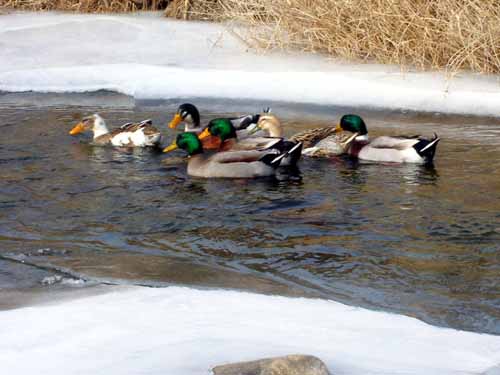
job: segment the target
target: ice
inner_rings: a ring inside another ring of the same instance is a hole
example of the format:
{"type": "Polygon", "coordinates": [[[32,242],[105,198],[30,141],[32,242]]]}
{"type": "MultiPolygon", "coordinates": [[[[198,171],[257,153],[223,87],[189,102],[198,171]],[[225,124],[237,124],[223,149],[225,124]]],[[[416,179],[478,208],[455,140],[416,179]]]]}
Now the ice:
{"type": "Polygon", "coordinates": [[[169,20],[156,13],[144,13],[133,15],[83,15],[50,13],[16,13],[0,16],[0,90],[14,92],[30,91],[43,92],[83,92],[107,89],[130,95],[140,99],[177,99],[194,97],[269,100],[339,106],[496,116],[500,116],[500,77],[460,73],[450,80],[444,73],[402,72],[397,67],[378,65],[350,65],[332,61],[323,56],[306,54],[259,53],[252,51],[229,31],[226,25],[169,20]]]}
{"type": "Polygon", "coordinates": [[[479,374],[495,368],[500,362],[500,336],[473,333],[435,327],[409,317],[348,306],[335,302],[325,300],[271,296],[223,290],[199,290],[181,287],[156,288],[134,287],[101,295],[56,303],[0,312],[0,362],[5,373],[18,375],[27,374],[170,374],[183,375],[206,374],[211,367],[223,363],[296,353],[314,354],[324,360],[333,374],[420,374],[424,375],[479,374]]]}

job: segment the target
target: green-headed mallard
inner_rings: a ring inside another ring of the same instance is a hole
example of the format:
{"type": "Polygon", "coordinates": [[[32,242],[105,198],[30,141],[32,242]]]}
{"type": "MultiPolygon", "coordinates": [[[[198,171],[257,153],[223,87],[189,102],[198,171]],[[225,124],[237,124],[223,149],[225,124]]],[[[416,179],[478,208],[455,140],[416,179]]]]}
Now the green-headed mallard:
{"type": "MultiPolygon", "coordinates": [[[[273,148],[262,150],[240,151],[234,151],[205,153],[201,141],[195,133],[191,132],[183,132],[178,135],[175,142],[163,150],[167,152],[180,147],[189,153],[187,172],[190,176],[209,178],[215,177],[222,178],[251,178],[276,175],[276,168],[280,165],[281,161],[289,153],[273,148]]],[[[295,150],[289,150],[291,154],[295,150]]]]}
{"type": "MultiPolygon", "coordinates": [[[[352,142],[357,134],[338,133],[335,127],[323,127],[303,131],[290,137],[288,141],[295,142],[301,142],[303,146],[302,154],[307,156],[316,157],[329,157],[339,155],[346,152],[350,142],[352,142]]],[[[257,128],[264,130],[272,137],[283,137],[283,130],[280,122],[277,117],[272,114],[267,113],[261,115],[257,123],[257,128]]]]}
{"type": "Polygon", "coordinates": [[[146,147],[150,146],[155,147],[160,145],[162,137],[160,133],[152,124],[151,120],[146,120],[139,123],[128,123],[123,125],[119,128],[110,131],[107,126],[105,120],[99,114],[95,114],[85,118],[79,123],[73,127],[69,134],[74,135],[87,131],[93,131],[93,144],[100,145],[111,145],[121,147],[146,147]]]}
{"type": "Polygon", "coordinates": [[[291,152],[281,161],[281,166],[291,166],[296,165],[301,155],[302,145],[300,142],[292,142],[287,140],[282,137],[258,137],[250,136],[243,139],[238,139],[237,134],[231,122],[227,119],[213,119],[209,124],[205,130],[198,136],[202,140],[209,137],[216,137],[222,141],[219,150],[224,151],[253,150],[257,149],[259,150],[271,148],[277,148],[283,151],[295,150],[291,152]],[[298,149],[300,146],[300,152],[298,149]]]}
{"type": "Polygon", "coordinates": [[[358,134],[348,148],[348,154],[363,160],[382,162],[413,163],[424,164],[432,163],[435,153],[436,147],[440,139],[435,133],[433,139],[428,139],[418,136],[409,137],[405,136],[383,136],[377,137],[370,141],[368,135],[366,124],[360,116],[353,114],[347,114],[342,117],[340,122],[336,128],[336,132],[345,131],[353,132],[358,134]]]}

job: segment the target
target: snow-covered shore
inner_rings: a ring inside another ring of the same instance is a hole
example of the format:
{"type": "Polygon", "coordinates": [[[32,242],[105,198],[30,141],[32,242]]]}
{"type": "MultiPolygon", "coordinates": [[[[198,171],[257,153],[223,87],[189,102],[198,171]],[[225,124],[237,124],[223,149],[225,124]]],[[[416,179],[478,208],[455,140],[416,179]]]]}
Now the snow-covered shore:
{"type": "Polygon", "coordinates": [[[121,290],[113,289],[107,294],[80,298],[75,300],[0,312],[0,362],[5,373],[21,375],[26,374],[171,374],[182,375],[206,374],[211,367],[223,363],[294,353],[314,354],[323,359],[333,374],[462,374],[482,374],[500,363],[500,337],[434,327],[413,318],[348,306],[331,301],[269,296],[234,291],[200,290],[180,287],[158,288],[132,287],[121,290]]]}
{"type": "Polygon", "coordinates": [[[376,65],[347,65],[332,62],[321,56],[302,54],[291,55],[273,54],[260,54],[252,52],[223,26],[215,24],[168,20],[155,13],[136,15],[85,15],[46,13],[14,13],[0,17],[0,91],[19,92],[25,91],[48,92],[82,92],[106,89],[130,95],[140,99],[160,99],[194,97],[255,99],[354,107],[496,116],[500,116],[500,78],[495,76],[461,75],[449,80],[441,73],[402,72],[396,67],[376,65]]]}

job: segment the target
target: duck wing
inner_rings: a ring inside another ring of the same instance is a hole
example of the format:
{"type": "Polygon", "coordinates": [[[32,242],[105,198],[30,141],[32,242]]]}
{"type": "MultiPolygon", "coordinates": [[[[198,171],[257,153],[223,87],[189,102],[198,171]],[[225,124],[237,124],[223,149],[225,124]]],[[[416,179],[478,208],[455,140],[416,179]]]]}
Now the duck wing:
{"type": "Polygon", "coordinates": [[[331,127],[325,127],[306,130],[302,132],[296,134],[289,138],[290,141],[297,142],[302,142],[304,148],[312,147],[317,143],[323,139],[336,133],[335,127],[329,126],[331,127]]]}
{"type": "Polygon", "coordinates": [[[260,114],[247,114],[249,115],[245,115],[238,117],[229,118],[229,120],[236,130],[241,130],[246,129],[249,125],[257,123],[260,117],[260,114]]]}
{"type": "Polygon", "coordinates": [[[233,151],[229,151],[216,153],[210,157],[210,161],[222,164],[235,163],[243,162],[248,163],[252,162],[259,161],[267,155],[272,155],[273,158],[279,156],[281,151],[272,149],[270,150],[251,150],[233,151]]]}
{"type": "Polygon", "coordinates": [[[411,137],[397,136],[399,137],[387,136],[381,136],[373,139],[368,145],[373,148],[384,149],[390,149],[403,150],[411,148],[421,140],[419,138],[411,137]]]}
{"type": "Polygon", "coordinates": [[[238,141],[231,149],[235,151],[240,150],[263,150],[275,147],[284,141],[283,138],[277,137],[248,137],[250,138],[245,138],[238,141]]]}
{"type": "Polygon", "coordinates": [[[148,146],[156,146],[160,144],[161,140],[161,132],[152,125],[152,120],[148,119],[137,123],[127,123],[116,129],[115,129],[110,132],[110,140],[113,145],[118,146],[127,146],[125,147],[137,146],[141,147],[148,146]]]}

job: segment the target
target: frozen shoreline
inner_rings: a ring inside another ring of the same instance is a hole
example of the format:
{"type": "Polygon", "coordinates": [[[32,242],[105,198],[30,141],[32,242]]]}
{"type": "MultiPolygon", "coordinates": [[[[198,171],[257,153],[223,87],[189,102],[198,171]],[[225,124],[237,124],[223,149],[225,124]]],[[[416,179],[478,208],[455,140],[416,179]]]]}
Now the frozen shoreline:
{"type": "Polygon", "coordinates": [[[463,75],[448,80],[444,74],[437,73],[409,72],[403,73],[396,67],[376,65],[349,65],[334,63],[321,56],[304,54],[287,55],[279,54],[258,54],[250,51],[221,25],[208,23],[187,22],[164,19],[157,14],[121,15],[84,15],[49,13],[14,13],[1,16],[0,31],[0,91],[15,92],[84,92],[105,89],[133,96],[138,99],[165,99],[194,97],[268,100],[338,106],[495,116],[500,116],[500,78],[496,76],[463,75]]]}
{"type": "Polygon", "coordinates": [[[435,327],[409,317],[346,306],[337,302],[312,299],[269,296],[233,291],[203,290],[180,287],[158,288],[130,287],[122,289],[113,289],[108,293],[44,305],[0,312],[1,326],[0,360],[9,373],[24,374],[67,374],[86,373],[105,374],[136,373],[185,375],[206,373],[212,366],[224,363],[295,353],[313,354],[323,359],[333,374],[479,374],[494,368],[500,361],[500,337],[435,327]]]}

